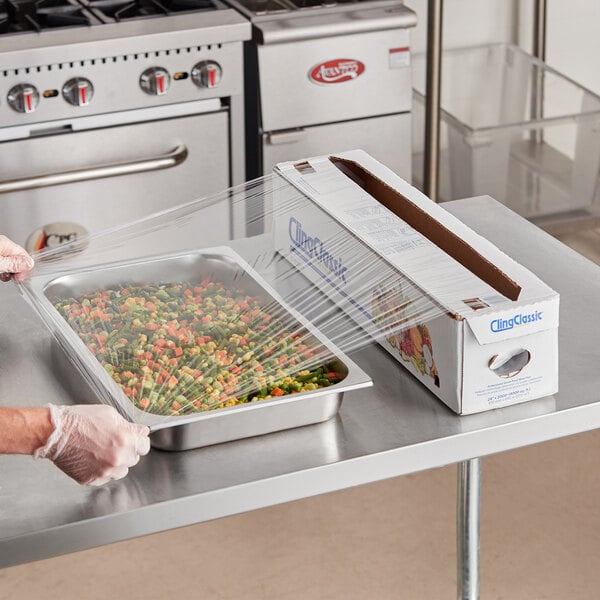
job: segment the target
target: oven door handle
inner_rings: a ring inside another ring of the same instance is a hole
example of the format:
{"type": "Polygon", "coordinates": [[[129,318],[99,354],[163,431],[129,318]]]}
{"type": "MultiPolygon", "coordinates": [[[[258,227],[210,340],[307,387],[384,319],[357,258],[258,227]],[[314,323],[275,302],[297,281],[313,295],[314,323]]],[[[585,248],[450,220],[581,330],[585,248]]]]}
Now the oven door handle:
{"type": "Polygon", "coordinates": [[[35,176],[3,181],[0,181],[0,193],[10,193],[57,185],[66,184],[90,180],[160,170],[174,167],[185,161],[188,155],[188,149],[183,143],[168,153],[153,157],[123,162],[100,165],[67,171],[59,173],[44,174],[35,176]]]}

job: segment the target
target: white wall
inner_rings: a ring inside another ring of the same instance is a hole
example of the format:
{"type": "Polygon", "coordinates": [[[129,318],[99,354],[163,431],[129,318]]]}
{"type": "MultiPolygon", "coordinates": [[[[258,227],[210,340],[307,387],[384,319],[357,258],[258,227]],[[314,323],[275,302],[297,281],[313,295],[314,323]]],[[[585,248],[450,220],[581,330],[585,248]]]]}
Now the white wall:
{"type": "MultiPolygon", "coordinates": [[[[548,0],[547,7],[546,50],[546,62],[557,70],[600,95],[600,34],[600,3],[596,0],[548,0]]],[[[531,45],[533,21],[533,0],[520,0],[519,12],[518,42],[526,51],[531,51],[531,45]]]]}
{"type": "Polygon", "coordinates": [[[600,93],[600,2],[593,0],[570,0],[569,2],[550,0],[548,10],[547,37],[547,62],[552,66],[598,94],[600,93]]]}
{"type": "MultiPolygon", "coordinates": [[[[518,14],[517,5],[518,0],[444,0],[442,44],[444,48],[452,48],[480,45],[497,42],[513,42],[516,38],[517,26],[515,20],[518,14]]],[[[411,32],[411,49],[414,54],[424,54],[426,50],[427,22],[427,8],[428,0],[405,0],[406,5],[417,13],[418,24],[411,32]]],[[[424,137],[423,124],[423,113],[419,106],[415,106],[413,114],[413,134],[412,138],[413,152],[419,163],[416,167],[415,176],[419,179],[420,154],[423,150],[424,137]]],[[[418,71],[414,72],[415,80],[422,81],[416,87],[424,87],[424,68],[422,62],[413,61],[418,71]]],[[[447,140],[444,135],[440,143],[444,148],[447,144],[447,140]]]]}
{"type": "MultiPolygon", "coordinates": [[[[547,0],[546,62],[560,72],[585,87],[600,95],[600,0],[547,0]]],[[[444,10],[443,45],[444,49],[500,42],[516,43],[528,52],[532,52],[532,40],[534,0],[444,0],[444,10]]],[[[411,45],[414,53],[424,53],[426,46],[427,0],[405,0],[405,4],[417,12],[419,23],[413,34],[411,45]]],[[[547,132],[545,141],[568,156],[575,157],[576,144],[575,129],[564,131],[559,127],[547,132]]],[[[422,151],[423,137],[422,124],[417,106],[415,106],[413,149],[415,153],[422,151]]],[[[560,105],[573,105],[572,96],[563,100],[560,95],[565,90],[552,88],[552,101],[560,105]]],[[[441,146],[443,151],[448,143],[442,130],[441,146]]]]}
{"type": "MultiPolygon", "coordinates": [[[[548,0],[547,27],[547,63],[600,95],[600,4],[598,0],[548,0]]],[[[516,42],[526,50],[531,51],[534,0],[444,0],[443,47],[450,48],[498,42],[516,42]]],[[[405,0],[405,4],[418,14],[418,24],[412,35],[412,50],[418,53],[426,51],[427,0],[405,0]]]]}
{"type": "MultiPolygon", "coordinates": [[[[479,45],[494,42],[509,42],[513,40],[514,30],[513,23],[516,13],[516,0],[446,0],[444,4],[443,25],[443,47],[448,48],[479,45]]],[[[405,4],[418,14],[418,24],[413,32],[411,44],[413,52],[425,52],[426,45],[427,0],[405,0],[405,4]]]]}

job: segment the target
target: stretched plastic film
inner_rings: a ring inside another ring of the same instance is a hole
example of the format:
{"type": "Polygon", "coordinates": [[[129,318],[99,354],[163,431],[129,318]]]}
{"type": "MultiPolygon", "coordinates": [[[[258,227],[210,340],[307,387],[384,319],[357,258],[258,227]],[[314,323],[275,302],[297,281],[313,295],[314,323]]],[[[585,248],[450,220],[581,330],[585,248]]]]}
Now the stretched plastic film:
{"type": "MultiPolygon", "coordinates": [[[[17,285],[48,326],[69,365],[102,402],[110,403],[129,419],[159,428],[174,417],[189,417],[226,409],[232,410],[259,402],[369,385],[368,377],[350,377],[348,355],[384,336],[421,369],[436,377],[435,363],[425,323],[447,311],[373,249],[278,172],[221,193],[39,253],[31,276],[17,285]],[[307,229],[307,222],[326,224],[317,238],[307,229]],[[351,274],[352,295],[343,292],[351,274]]],[[[466,270],[451,275],[424,258],[420,268],[441,285],[453,290],[473,274],[466,270]]],[[[376,219],[391,218],[383,207],[376,219]]]]}

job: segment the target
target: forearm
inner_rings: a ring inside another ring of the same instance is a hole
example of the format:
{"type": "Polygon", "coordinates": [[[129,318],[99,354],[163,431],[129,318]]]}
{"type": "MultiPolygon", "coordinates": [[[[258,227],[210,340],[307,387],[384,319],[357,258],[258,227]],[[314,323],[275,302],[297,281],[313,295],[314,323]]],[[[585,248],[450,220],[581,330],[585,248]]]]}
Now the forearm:
{"type": "Polygon", "coordinates": [[[32,454],[39,448],[45,445],[54,428],[51,421],[49,408],[12,408],[0,407],[0,454],[32,454]]]}

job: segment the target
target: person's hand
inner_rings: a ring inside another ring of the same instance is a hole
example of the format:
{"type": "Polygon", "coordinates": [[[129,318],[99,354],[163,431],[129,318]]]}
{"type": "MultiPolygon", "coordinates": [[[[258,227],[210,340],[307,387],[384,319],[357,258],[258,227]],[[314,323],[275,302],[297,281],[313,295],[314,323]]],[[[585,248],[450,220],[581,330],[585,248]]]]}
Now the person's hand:
{"type": "Polygon", "coordinates": [[[65,406],[49,405],[54,430],[45,445],[35,452],[35,456],[49,459],[64,472],[81,484],[92,485],[100,485],[126,476],[130,467],[138,463],[140,456],[146,455],[150,450],[149,431],[148,427],[128,422],[112,407],[107,405],[83,405],[65,406]]]}
{"type": "Polygon", "coordinates": [[[12,241],[4,235],[0,235],[0,280],[7,281],[13,277],[24,274],[33,268],[34,262],[31,256],[20,246],[12,241]]]}

